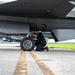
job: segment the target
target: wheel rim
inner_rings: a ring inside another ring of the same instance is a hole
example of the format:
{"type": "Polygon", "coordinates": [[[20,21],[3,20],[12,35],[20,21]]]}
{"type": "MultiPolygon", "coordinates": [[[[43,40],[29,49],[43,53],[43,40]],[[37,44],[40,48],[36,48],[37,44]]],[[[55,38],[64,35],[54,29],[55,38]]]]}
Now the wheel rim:
{"type": "Polygon", "coordinates": [[[29,40],[25,40],[23,43],[23,47],[26,49],[30,49],[32,46],[32,42],[29,40]]]}

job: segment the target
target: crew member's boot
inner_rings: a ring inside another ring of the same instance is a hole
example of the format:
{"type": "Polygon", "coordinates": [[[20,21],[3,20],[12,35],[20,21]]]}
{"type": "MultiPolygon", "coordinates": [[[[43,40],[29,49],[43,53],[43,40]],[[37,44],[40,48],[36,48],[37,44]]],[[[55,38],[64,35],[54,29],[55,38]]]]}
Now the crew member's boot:
{"type": "Polygon", "coordinates": [[[46,49],[48,52],[49,50],[47,46],[46,46],[43,48],[46,49]]]}

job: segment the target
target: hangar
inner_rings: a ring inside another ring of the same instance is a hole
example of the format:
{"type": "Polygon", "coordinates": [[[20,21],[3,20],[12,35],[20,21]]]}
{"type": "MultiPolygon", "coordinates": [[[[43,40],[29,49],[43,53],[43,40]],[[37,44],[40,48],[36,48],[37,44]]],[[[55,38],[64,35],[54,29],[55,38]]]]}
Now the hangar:
{"type": "Polygon", "coordinates": [[[57,43],[57,41],[58,41],[70,39],[74,39],[75,35],[75,1],[73,0],[36,0],[38,1],[32,0],[7,0],[9,1],[4,0],[0,0],[0,36],[2,37],[6,37],[10,38],[10,36],[13,36],[17,35],[15,36],[21,35],[25,39],[22,39],[21,46],[22,49],[25,50],[31,50],[35,47],[32,47],[33,43],[34,42],[31,42],[30,38],[28,38],[24,37],[26,34],[30,34],[33,31],[40,31],[47,32],[45,31],[51,32],[51,34],[57,43]],[[26,40],[30,40],[28,41],[26,43],[26,40]],[[30,46],[31,48],[28,47],[30,46]]]}

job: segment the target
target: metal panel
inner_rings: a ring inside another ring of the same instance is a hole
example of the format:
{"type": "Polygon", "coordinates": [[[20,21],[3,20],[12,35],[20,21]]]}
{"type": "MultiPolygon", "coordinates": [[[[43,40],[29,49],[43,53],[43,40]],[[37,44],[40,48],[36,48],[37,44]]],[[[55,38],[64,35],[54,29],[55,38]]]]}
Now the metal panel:
{"type": "Polygon", "coordinates": [[[11,23],[7,22],[0,22],[0,32],[8,34],[22,34],[29,33],[29,24],[17,23],[9,22],[11,23]]]}
{"type": "Polygon", "coordinates": [[[55,29],[51,31],[55,32],[54,33],[58,40],[59,41],[67,40],[74,39],[75,39],[75,29],[55,29]]]}

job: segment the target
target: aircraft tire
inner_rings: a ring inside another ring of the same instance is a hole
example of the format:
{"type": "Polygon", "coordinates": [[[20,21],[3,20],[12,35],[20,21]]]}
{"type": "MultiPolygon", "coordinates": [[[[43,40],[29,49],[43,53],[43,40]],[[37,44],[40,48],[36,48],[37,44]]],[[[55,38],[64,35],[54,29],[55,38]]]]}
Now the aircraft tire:
{"type": "Polygon", "coordinates": [[[26,38],[22,39],[20,45],[22,50],[27,51],[32,51],[34,49],[35,45],[34,40],[30,37],[24,37],[26,38]]]}

